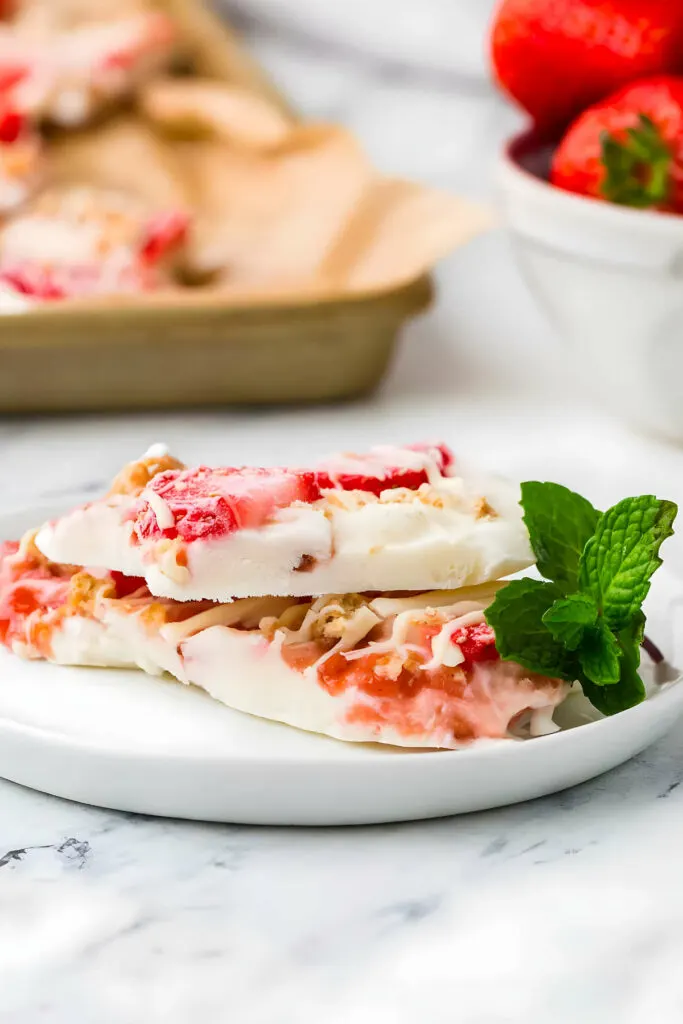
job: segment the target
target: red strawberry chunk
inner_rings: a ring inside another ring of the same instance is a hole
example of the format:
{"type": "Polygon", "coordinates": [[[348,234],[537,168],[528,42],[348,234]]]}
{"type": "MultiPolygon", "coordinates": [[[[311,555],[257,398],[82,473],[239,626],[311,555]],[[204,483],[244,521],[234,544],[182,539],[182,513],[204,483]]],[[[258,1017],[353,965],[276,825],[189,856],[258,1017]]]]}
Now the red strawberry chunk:
{"type": "Polygon", "coordinates": [[[128,576],[116,570],[111,570],[109,574],[116,588],[116,598],[120,599],[124,598],[146,586],[146,582],[143,578],[132,576],[128,576]]]}
{"type": "Polygon", "coordinates": [[[63,286],[59,284],[47,268],[37,264],[27,263],[0,267],[0,284],[20,294],[46,301],[66,298],[67,294],[63,286]]]}
{"type": "Polygon", "coordinates": [[[455,457],[453,452],[444,442],[434,443],[435,444],[419,443],[407,446],[409,451],[424,452],[433,458],[442,473],[446,473],[455,464],[455,457]]]}
{"type": "Polygon", "coordinates": [[[8,54],[0,52],[0,92],[6,92],[12,89],[30,75],[31,71],[30,64],[26,61],[12,61],[8,54]]]}
{"type": "Polygon", "coordinates": [[[152,265],[156,264],[183,245],[187,237],[190,222],[188,215],[181,211],[168,211],[156,215],[147,223],[139,254],[141,260],[145,263],[152,265]]]}
{"type": "Polygon", "coordinates": [[[106,263],[44,265],[34,260],[0,265],[0,285],[18,293],[42,301],[51,301],[70,298],[83,298],[121,293],[134,293],[149,290],[157,283],[151,271],[142,266],[108,267],[106,263]]]}
{"type": "Polygon", "coordinates": [[[180,495],[170,495],[165,498],[174,518],[175,526],[161,528],[153,510],[144,500],[135,517],[135,530],[139,539],[166,537],[171,539],[179,537],[188,543],[200,539],[211,539],[229,535],[240,529],[240,522],[230,500],[226,500],[223,496],[207,495],[200,497],[184,497],[180,495]]]}
{"type": "MultiPolygon", "coordinates": [[[[427,469],[403,466],[381,465],[381,453],[369,453],[368,455],[350,456],[345,461],[358,462],[358,471],[355,472],[345,467],[339,471],[323,469],[317,472],[317,480],[321,489],[341,488],[343,490],[360,490],[378,495],[386,489],[405,488],[413,491],[429,481],[427,469]]],[[[454,455],[445,444],[415,444],[406,447],[406,451],[423,454],[433,460],[440,472],[445,474],[454,462],[454,455]]]]}
{"type": "Polygon", "coordinates": [[[474,663],[488,661],[497,660],[499,655],[495,645],[495,635],[493,629],[486,623],[480,623],[475,625],[464,627],[452,634],[451,641],[460,647],[465,659],[461,667],[466,670],[471,668],[474,663]]]}
{"type": "Polygon", "coordinates": [[[11,144],[17,141],[20,136],[23,132],[26,125],[26,118],[16,110],[8,109],[0,114],[0,143],[5,144],[11,144]]]}
{"type": "Polygon", "coordinates": [[[375,476],[359,473],[341,473],[329,474],[323,471],[316,473],[318,485],[322,490],[338,488],[346,491],[359,490],[380,496],[381,492],[388,489],[403,488],[415,490],[428,481],[427,473],[423,470],[410,470],[388,467],[384,476],[375,476]]]}
{"type": "Polygon", "coordinates": [[[150,486],[167,504],[175,520],[174,527],[162,529],[153,510],[144,498],[137,513],[135,530],[139,538],[179,537],[187,543],[200,539],[216,539],[243,529],[256,528],[264,524],[276,511],[298,501],[313,502],[321,495],[313,473],[281,469],[235,468],[213,469],[201,467],[195,470],[171,471],[154,477],[150,486]]]}
{"type": "Polygon", "coordinates": [[[0,600],[0,617],[5,619],[8,615],[27,616],[38,608],[45,610],[59,607],[65,603],[68,593],[69,581],[56,578],[44,579],[36,579],[26,578],[7,587],[0,600]]]}
{"type": "Polygon", "coordinates": [[[7,560],[18,552],[20,545],[16,542],[5,542],[0,547],[0,643],[8,643],[13,639],[21,639],[23,635],[23,624],[27,617],[37,610],[48,611],[61,607],[67,600],[69,588],[69,579],[53,577],[45,566],[35,564],[30,561],[15,563],[7,560]]]}

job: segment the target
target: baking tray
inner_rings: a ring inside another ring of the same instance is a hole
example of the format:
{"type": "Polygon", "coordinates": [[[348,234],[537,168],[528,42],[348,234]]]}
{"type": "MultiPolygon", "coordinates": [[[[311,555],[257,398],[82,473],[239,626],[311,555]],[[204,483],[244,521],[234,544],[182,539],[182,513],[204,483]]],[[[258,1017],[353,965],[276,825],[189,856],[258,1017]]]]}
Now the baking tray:
{"type": "MultiPolygon", "coordinates": [[[[400,287],[361,294],[333,295],[236,305],[221,297],[198,296],[190,304],[128,303],[123,298],[98,307],[45,306],[25,313],[0,316],[0,412],[96,411],[227,404],[268,404],[325,401],[352,398],[375,389],[388,367],[404,321],[429,306],[433,293],[431,278],[425,276],[400,287]]],[[[243,85],[266,97],[291,114],[291,109],[229,27],[199,0],[166,0],[157,4],[174,15],[184,37],[194,73],[243,85]]]]}

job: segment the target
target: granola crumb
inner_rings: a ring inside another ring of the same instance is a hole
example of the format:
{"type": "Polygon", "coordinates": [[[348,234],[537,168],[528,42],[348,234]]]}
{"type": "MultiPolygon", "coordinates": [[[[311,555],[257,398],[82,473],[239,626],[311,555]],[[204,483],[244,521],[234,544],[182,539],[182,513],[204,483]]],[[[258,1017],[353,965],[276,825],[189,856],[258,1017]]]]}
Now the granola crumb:
{"type": "Polygon", "coordinates": [[[404,488],[398,488],[382,491],[379,500],[380,504],[411,504],[417,501],[424,505],[441,509],[445,508],[446,504],[443,495],[429,484],[422,484],[416,491],[404,488]]]}
{"type": "Polygon", "coordinates": [[[98,598],[116,598],[116,585],[111,579],[104,579],[95,577],[85,571],[77,572],[71,579],[67,603],[70,611],[81,613],[91,611],[98,598]]]}
{"type": "Polygon", "coordinates": [[[329,508],[334,508],[349,511],[363,507],[378,500],[373,494],[362,492],[344,491],[340,493],[332,491],[326,491],[323,501],[327,507],[322,511],[329,516],[329,508]]]}
{"type": "Polygon", "coordinates": [[[140,619],[147,628],[159,628],[170,622],[170,617],[168,613],[168,605],[161,600],[144,605],[138,613],[140,619]]]}
{"type": "Polygon", "coordinates": [[[498,513],[494,510],[485,497],[481,497],[476,501],[474,510],[476,519],[481,519],[485,518],[490,519],[498,518],[498,513]]]}
{"type": "Polygon", "coordinates": [[[426,607],[422,615],[422,621],[429,625],[440,624],[443,620],[443,614],[437,609],[426,607]]]}
{"type": "Polygon", "coordinates": [[[129,463],[116,475],[107,496],[121,495],[137,496],[143,492],[152,479],[160,473],[172,470],[181,470],[185,468],[184,464],[170,455],[153,456],[129,463]]]}
{"type": "Polygon", "coordinates": [[[344,595],[330,595],[327,601],[320,609],[318,616],[312,628],[312,638],[337,641],[342,638],[348,625],[355,613],[367,603],[364,597],[359,594],[346,594],[344,595]]]}

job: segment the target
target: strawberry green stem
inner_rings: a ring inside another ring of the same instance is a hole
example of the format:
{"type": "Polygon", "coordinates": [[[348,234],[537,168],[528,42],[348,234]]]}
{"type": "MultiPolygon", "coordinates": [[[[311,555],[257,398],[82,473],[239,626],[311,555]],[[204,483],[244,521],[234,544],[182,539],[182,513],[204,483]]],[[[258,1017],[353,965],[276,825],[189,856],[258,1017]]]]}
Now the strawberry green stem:
{"type": "Polygon", "coordinates": [[[602,195],[611,202],[638,208],[652,208],[665,206],[670,199],[673,181],[672,173],[674,164],[673,155],[658,126],[647,116],[640,114],[638,126],[628,129],[624,135],[618,137],[606,131],[601,137],[602,151],[602,162],[605,168],[605,174],[601,187],[602,195]]]}

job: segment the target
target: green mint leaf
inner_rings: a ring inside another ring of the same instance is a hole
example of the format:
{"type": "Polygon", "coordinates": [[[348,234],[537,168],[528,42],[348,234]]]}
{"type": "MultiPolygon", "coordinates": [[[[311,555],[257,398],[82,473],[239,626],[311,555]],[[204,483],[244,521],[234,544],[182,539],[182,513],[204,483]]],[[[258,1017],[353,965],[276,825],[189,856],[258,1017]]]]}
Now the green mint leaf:
{"type": "Polygon", "coordinates": [[[646,617],[642,610],[639,610],[625,629],[620,632],[619,639],[623,649],[627,653],[632,646],[636,659],[634,667],[638,668],[640,664],[640,651],[645,635],[646,617]]]}
{"type": "Polygon", "coordinates": [[[485,612],[487,622],[495,632],[497,649],[502,659],[514,661],[531,671],[553,677],[572,681],[577,678],[578,665],[574,656],[554,638],[543,622],[543,617],[562,595],[559,587],[554,584],[528,579],[523,579],[512,582],[498,592],[494,601],[485,612]]]}
{"type": "Polygon", "coordinates": [[[587,543],[580,560],[579,578],[581,590],[592,595],[598,604],[608,625],[616,632],[622,630],[634,619],[647,595],[652,575],[661,564],[659,550],[663,541],[672,535],[678,507],[673,502],[659,500],[651,494],[639,497],[625,499],[600,516],[594,535],[587,543]]]}
{"type": "Polygon", "coordinates": [[[621,676],[619,683],[613,686],[599,686],[586,679],[581,679],[583,691],[586,697],[594,707],[604,715],[609,716],[622,712],[643,702],[646,697],[645,687],[637,671],[632,670],[631,666],[622,661],[621,676]]]}
{"type": "Polygon", "coordinates": [[[628,709],[641,703],[647,698],[644,684],[638,672],[640,661],[640,647],[644,635],[645,617],[640,610],[629,625],[619,632],[617,637],[621,651],[619,682],[615,685],[600,686],[592,682],[583,675],[579,676],[586,698],[602,713],[609,716],[628,709]]]}
{"type": "Polygon", "coordinates": [[[620,647],[615,636],[602,619],[597,624],[586,629],[578,651],[579,661],[584,674],[591,682],[601,686],[616,685],[620,680],[621,669],[620,662],[620,647]]]}
{"type": "Polygon", "coordinates": [[[547,627],[556,641],[563,644],[568,650],[573,651],[577,649],[581,643],[587,627],[593,626],[597,623],[598,615],[598,609],[595,600],[588,594],[577,593],[557,601],[543,616],[543,622],[547,627]]]}
{"type": "MultiPolygon", "coordinates": [[[[634,674],[638,674],[641,658],[641,646],[644,638],[646,618],[643,612],[639,610],[628,625],[616,634],[621,651],[622,664],[626,662],[634,674]]],[[[640,682],[643,687],[643,700],[645,695],[644,685],[640,682]]]]}
{"type": "Polygon", "coordinates": [[[587,542],[594,534],[600,514],[587,499],[556,483],[530,481],[522,484],[521,504],[524,511],[524,518],[539,571],[546,578],[555,581],[566,593],[578,589],[579,563],[581,555],[587,542]]]}

